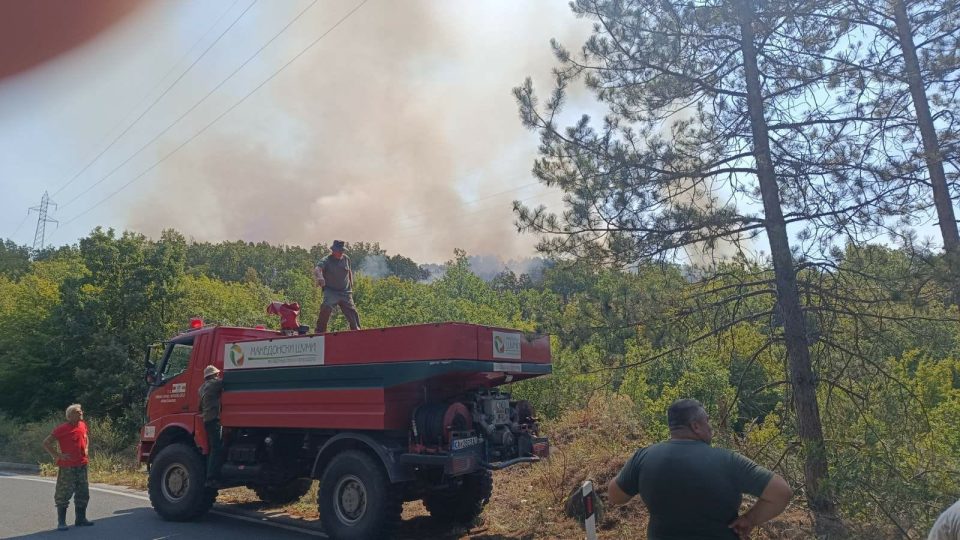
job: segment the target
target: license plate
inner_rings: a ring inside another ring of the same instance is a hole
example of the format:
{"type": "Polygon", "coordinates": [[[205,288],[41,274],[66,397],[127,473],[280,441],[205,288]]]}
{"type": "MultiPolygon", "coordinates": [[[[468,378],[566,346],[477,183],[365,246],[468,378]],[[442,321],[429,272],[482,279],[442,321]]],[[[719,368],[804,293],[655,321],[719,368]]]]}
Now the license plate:
{"type": "Polygon", "coordinates": [[[479,437],[467,437],[469,438],[455,439],[451,441],[451,450],[461,450],[468,447],[475,445],[479,443],[479,437]]]}
{"type": "Polygon", "coordinates": [[[545,442],[537,442],[532,445],[532,451],[533,455],[543,458],[549,458],[549,443],[544,441],[545,442]]]}

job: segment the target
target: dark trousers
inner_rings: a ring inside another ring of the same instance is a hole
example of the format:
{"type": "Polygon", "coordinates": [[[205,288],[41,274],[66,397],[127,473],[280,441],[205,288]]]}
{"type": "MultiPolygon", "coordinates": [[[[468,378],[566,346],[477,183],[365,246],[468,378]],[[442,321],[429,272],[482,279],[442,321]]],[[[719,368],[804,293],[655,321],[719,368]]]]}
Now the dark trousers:
{"type": "Polygon", "coordinates": [[[323,303],[320,310],[315,329],[315,333],[319,334],[327,331],[328,323],[334,307],[339,306],[350,327],[351,331],[360,329],[359,315],[354,305],[351,293],[332,293],[325,291],[323,303]]]}
{"type": "Polygon", "coordinates": [[[224,462],[222,446],[222,430],[219,418],[204,422],[208,445],[207,476],[207,480],[216,480],[220,478],[220,470],[224,462]]]}

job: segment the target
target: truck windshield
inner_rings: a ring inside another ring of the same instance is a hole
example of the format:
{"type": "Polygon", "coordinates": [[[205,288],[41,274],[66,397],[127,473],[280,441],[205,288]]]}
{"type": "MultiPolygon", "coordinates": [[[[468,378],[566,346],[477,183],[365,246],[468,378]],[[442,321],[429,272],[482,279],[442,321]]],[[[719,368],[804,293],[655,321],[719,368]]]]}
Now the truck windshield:
{"type": "Polygon", "coordinates": [[[193,345],[191,340],[190,342],[167,343],[165,354],[159,370],[162,382],[168,380],[185,371],[188,365],[193,345]]]}

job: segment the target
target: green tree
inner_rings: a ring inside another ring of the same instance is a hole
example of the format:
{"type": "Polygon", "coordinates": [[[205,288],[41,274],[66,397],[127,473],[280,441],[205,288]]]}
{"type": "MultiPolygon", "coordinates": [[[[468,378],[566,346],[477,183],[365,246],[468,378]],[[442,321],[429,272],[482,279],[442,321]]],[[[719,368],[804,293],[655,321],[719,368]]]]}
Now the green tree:
{"type": "Polygon", "coordinates": [[[174,330],[163,337],[168,337],[177,329],[184,329],[192,317],[201,317],[207,325],[244,326],[252,327],[261,323],[278,329],[279,323],[278,318],[267,315],[266,308],[270,302],[282,299],[267,287],[257,282],[228,282],[205,276],[187,276],[182,281],[179,292],[180,296],[172,320],[174,330]]]}
{"type": "MultiPolygon", "coordinates": [[[[567,195],[562,216],[514,203],[522,228],[543,235],[542,252],[623,267],[646,261],[668,261],[679,256],[708,260],[711,253],[765,237],[773,269],[767,287],[752,294],[774,294],[789,370],[796,427],[803,447],[805,491],[821,533],[836,525],[837,512],[829,488],[829,468],[803,305],[797,281],[798,259],[826,255],[839,237],[866,238],[907,209],[904,187],[866,168],[852,169],[844,165],[866,142],[854,131],[855,121],[832,113],[828,83],[847,68],[827,58],[846,34],[808,14],[838,9],[834,3],[817,1],[717,2],[698,3],[652,0],[579,0],[572,3],[575,14],[595,21],[594,30],[578,57],[554,42],[557,59],[556,87],[541,107],[530,81],[515,89],[523,124],[540,132],[541,147],[533,172],[547,185],[561,188],[567,195]],[[557,123],[570,86],[583,81],[607,110],[601,123],[586,116],[565,130],[557,123]],[[829,96],[822,107],[817,96],[829,96]]],[[[728,330],[733,324],[769,317],[769,312],[736,311],[737,296],[711,306],[737,317],[714,322],[707,333],[728,330]]]]}
{"type": "MultiPolygon", "coordinates": [[[[364,267],[368,258],[379,257],[386,257],[386,251],[381,248],[379,243],[359,242],[351,242],[346,244],[345,251],[350,258],[352,268],[356,271],[364,267]]],[[[319,258],[321,259],[329,254],[329,244],[327,244],[319,258]]]]}
{"type": "Polygon", "coordinates": [[[35,419],[45,414],[52,408],[58,408],[71,398],[73,366],[64,362],[60,354],[61,327],[55,316],[60,302],[60,286],[64,280],[78,278],[84,271],[82,264],[76,259],[64,258],[33,263],[29,272],[14,281],[0,274],[0,410],[17,417],[35,419]]]}
{"type": "Polygon", "coordinates": [[[4,275],[10,278],[15,279],[23,275],[29,270],[30,264],[30,249],[26,246],[19,246],[12,240],[8,239],[0,242],[0,275],[4,275]]]}
{"type": "Polygon", "coordinates": [[[145,345],[165,338],[175,326],[171,316],[179,300],[179,282],[183,275],[186,246],[183,237],[172,231],[166,231],[158,242],[152,242],[141,235],[127,232],[118,237],[113,231],[98,228],[80,242],[80,254],[87,272],[80,276],[68,279],[61,286],[62,302],[59,306],[57,317],[63,328],[59,345],[62,368],[72,371],[75,381],[75,399],[85,402],[91,409],[117,417],[139,406],[143,399],[142,356],[145,345]]]}
{"type": "Polygon", "coordinates": [[[391,275],[395,276],[401,279],[416,281],[422,281],[430,278],[430,272],[410,258],[398,254],[392,256],[386,257],[385,261],[391,275]]]}
{"type": "MultiPolygon", "coordinates": [[[[960,241],[953,204],[956,193],[949,192],[958,174],[956,160],[952,159],[959,138],[955,118],[957,76],[960,65],[956,51],[960,17],[952,0],[892,0],[885,2],[842,0],[834,3],[837,9],[826,9],[813,3],[804,14],[824,25],[840,28],[846,37],[843,44],[823,53],[821,60],[840,66],[830,79],[830,107],[847,127],[867,135],[861,148],[852,148],[842,164],[856,177],[868,174],[909,194],[908,200],[898,200],[911,206],[887,232],[910,247],[917,241],[912,226],[923,222],[931,213],[935,215],[947,256],[941,259],[948,271],[944,273],[952,285],[954,303],[960,302],[960,278],[958,272],[960,241]]],[[[814,120],[793,125],[817,125],[814,120]]]]}

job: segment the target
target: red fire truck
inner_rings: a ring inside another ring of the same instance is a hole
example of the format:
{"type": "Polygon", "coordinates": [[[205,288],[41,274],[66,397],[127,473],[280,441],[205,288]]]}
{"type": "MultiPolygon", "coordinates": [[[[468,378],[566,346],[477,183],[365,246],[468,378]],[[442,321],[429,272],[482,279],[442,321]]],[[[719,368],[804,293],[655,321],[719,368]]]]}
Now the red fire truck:
{"type": "Polygon", "coordinates": [[[156,511],[167,520],[191,520],[211,509],[219,487],[248,486],[264,501],[276,503],[292,502],[305,494],[314,478],[320,481],[318,504],[321,522],[329,536],[336,539],[387,538],[399,523],[402,502],[421,499],[434,518],[450,522],[470,522],[481,512],[492,492],[492,471],[520,463],[537,461],[548,454],[548,440],[539,436],[536,415],[528,402],[514,399],[497,387],[507,383],[547,374],[551,371],[549,337],[511,330],[461,323],[440,323],[311,335],[285,336],[271,330],[217,326],[195,328],[147,351],[145,376],[150,386],[146,417],[137,452],[140,461],[149,465],[149,496],[156,511]],[[199,408],[199,388],[209,364],[224,370],[221,421],[224,431],[222,481],[215,488],[205,484],[207,443],[199,408]]]}

